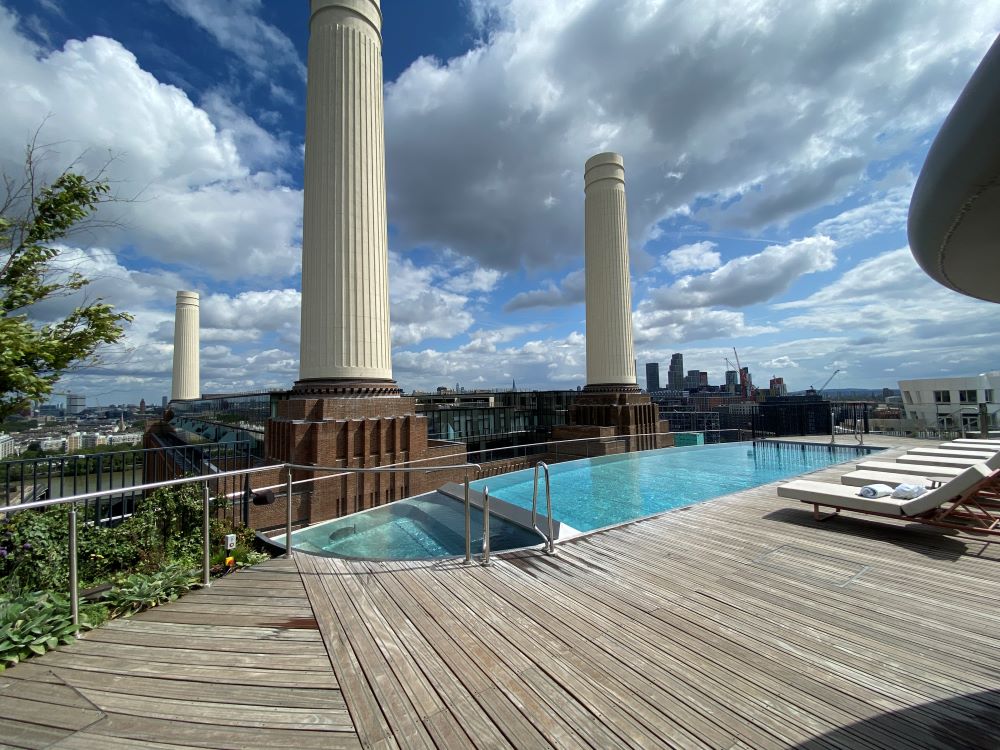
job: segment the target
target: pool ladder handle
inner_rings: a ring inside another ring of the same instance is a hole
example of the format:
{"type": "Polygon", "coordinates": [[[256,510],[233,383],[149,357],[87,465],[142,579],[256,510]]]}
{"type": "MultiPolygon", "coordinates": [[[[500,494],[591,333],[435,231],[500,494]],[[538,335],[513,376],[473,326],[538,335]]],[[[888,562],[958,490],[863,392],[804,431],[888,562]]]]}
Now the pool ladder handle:
{"type": "Polygon", "coordinates": [[[534,530],[545,539],[545,554],[554,554],[554,537],[549,466],[544,461],[540,461],[535,464],[534,473],[531,522],[534,530]],[[548,534],[544,533],[537,525],[537,507],[538,491],[539,469],[544,471],[548,524],[548,534]]]}
{"type": "MultiPolygon", "coordinates": [[[[483,486],[483,500],[483,538],[481,564],[485,566],[490,564],[490,526],[489,493],[488,486],[483,486]]],[[[464,484],[465,526],[465,564],[471,564],[472,560],[471,543],[471,513],[469,479],[468,472],[466,472],[464,484]]]]}

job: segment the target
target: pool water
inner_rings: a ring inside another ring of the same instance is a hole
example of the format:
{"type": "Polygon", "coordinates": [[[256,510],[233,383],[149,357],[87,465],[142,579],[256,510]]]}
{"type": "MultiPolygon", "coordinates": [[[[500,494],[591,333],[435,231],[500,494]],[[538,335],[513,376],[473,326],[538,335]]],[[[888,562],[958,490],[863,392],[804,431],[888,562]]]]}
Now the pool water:
{"type": "MultiPolygon", "coordinates": [[[[393,503],[375,509],[306,528],[292,533],[293,547],[308,552],[349,558],[411,560],[465,555],[465,520],[464,505],[440,493],[434,493],[393,503]]],[[[490,542],[492,550],[516,549],[539,544],[542,540],[538,534],[490,514],[490,542]]],[[[482,548],[482,512],[474,506],[471,510],[472,549],[477,555],[482,548]]]]}
{"type": "MultiPolygon", "coordinates": [[[[577,530],[588,531],[621,523],[811,471],[865,455],[873,450],[854,446],[841,446],[743,442],[725,444],[671,448],[599,457],[555,464],[550,467],[553,516],[577,530]]],[[[533,469],[472,482],[471,486],[480,491],[487,485],[491,495],[530,510],[533,486],[533,469]]],[[[544,480],[539,478],[539,511],[544,513],[544,480]]]]}

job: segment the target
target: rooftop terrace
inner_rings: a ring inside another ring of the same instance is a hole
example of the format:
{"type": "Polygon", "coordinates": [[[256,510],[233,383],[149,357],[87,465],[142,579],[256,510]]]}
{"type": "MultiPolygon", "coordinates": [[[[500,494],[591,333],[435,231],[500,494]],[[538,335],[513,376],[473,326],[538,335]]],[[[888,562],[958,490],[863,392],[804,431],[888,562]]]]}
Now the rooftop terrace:
{"type": "MultiPolygon", "coordinates": [[[[995,748],[1000,717],[1000,546],[910,524],[843,516],[817,525],[808,506],[777,498],[772,484],[559,544],[554,558],[533,551],[497,555],[489,568],[443,563],[360,563],[300,555],[236,574],[174,603],[90,632],[79,642],[0,673],[0,746],[69,748],[442,747],[995,748]]],[[[834,481],[854,463],[817,471],[813,476],[834,481]]],[[[921,441],[872,438],[899,451],[921,441]]]]}

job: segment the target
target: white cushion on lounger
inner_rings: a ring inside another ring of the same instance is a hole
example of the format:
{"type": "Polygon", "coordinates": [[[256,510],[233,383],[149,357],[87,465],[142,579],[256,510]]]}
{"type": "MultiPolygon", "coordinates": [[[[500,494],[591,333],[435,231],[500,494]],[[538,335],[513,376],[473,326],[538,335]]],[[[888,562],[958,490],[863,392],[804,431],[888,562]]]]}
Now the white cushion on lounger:
{"type": "Polygon", "coordinates": [[[912,474],[896,474],[888,472],[859,470],[841,476],[841,483],[844,485],[861,487],[869,484],[880,483],[895,487],[900,484],[922,484],[928,487],[932,481],[947,481],[947,478],[927,478],[912,474]]]}
{"type": "Polygon", "coordinates": [[[906,455],[922,455],[957,458],[963,459],[968,458],[987,459],[993,456],[997,451],[987,450],[954,450],[935,448],[917,448],[906,451],[906,455]]]}
{"type": "Polygon", "coordinates": [[[985,460],[981,458],[969,458],[965,459],[959,458],[922,455],[911,455],[907,454],[896,458],[896,463],[910,463],[943,466],[957,468],[967,468],[977,463],[981,463],[985,460]]]}

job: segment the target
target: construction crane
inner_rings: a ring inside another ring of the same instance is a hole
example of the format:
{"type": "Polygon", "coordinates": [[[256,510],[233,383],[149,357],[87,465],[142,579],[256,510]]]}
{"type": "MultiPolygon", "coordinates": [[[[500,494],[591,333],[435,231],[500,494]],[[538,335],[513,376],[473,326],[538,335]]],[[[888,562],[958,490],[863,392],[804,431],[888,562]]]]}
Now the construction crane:
{"type": "Polygon", "coordinates": [[[836,369],[823,384],[819,390],[818,388],[817,394],[822,393],[836,375],[842,370],[836,369]]]}

